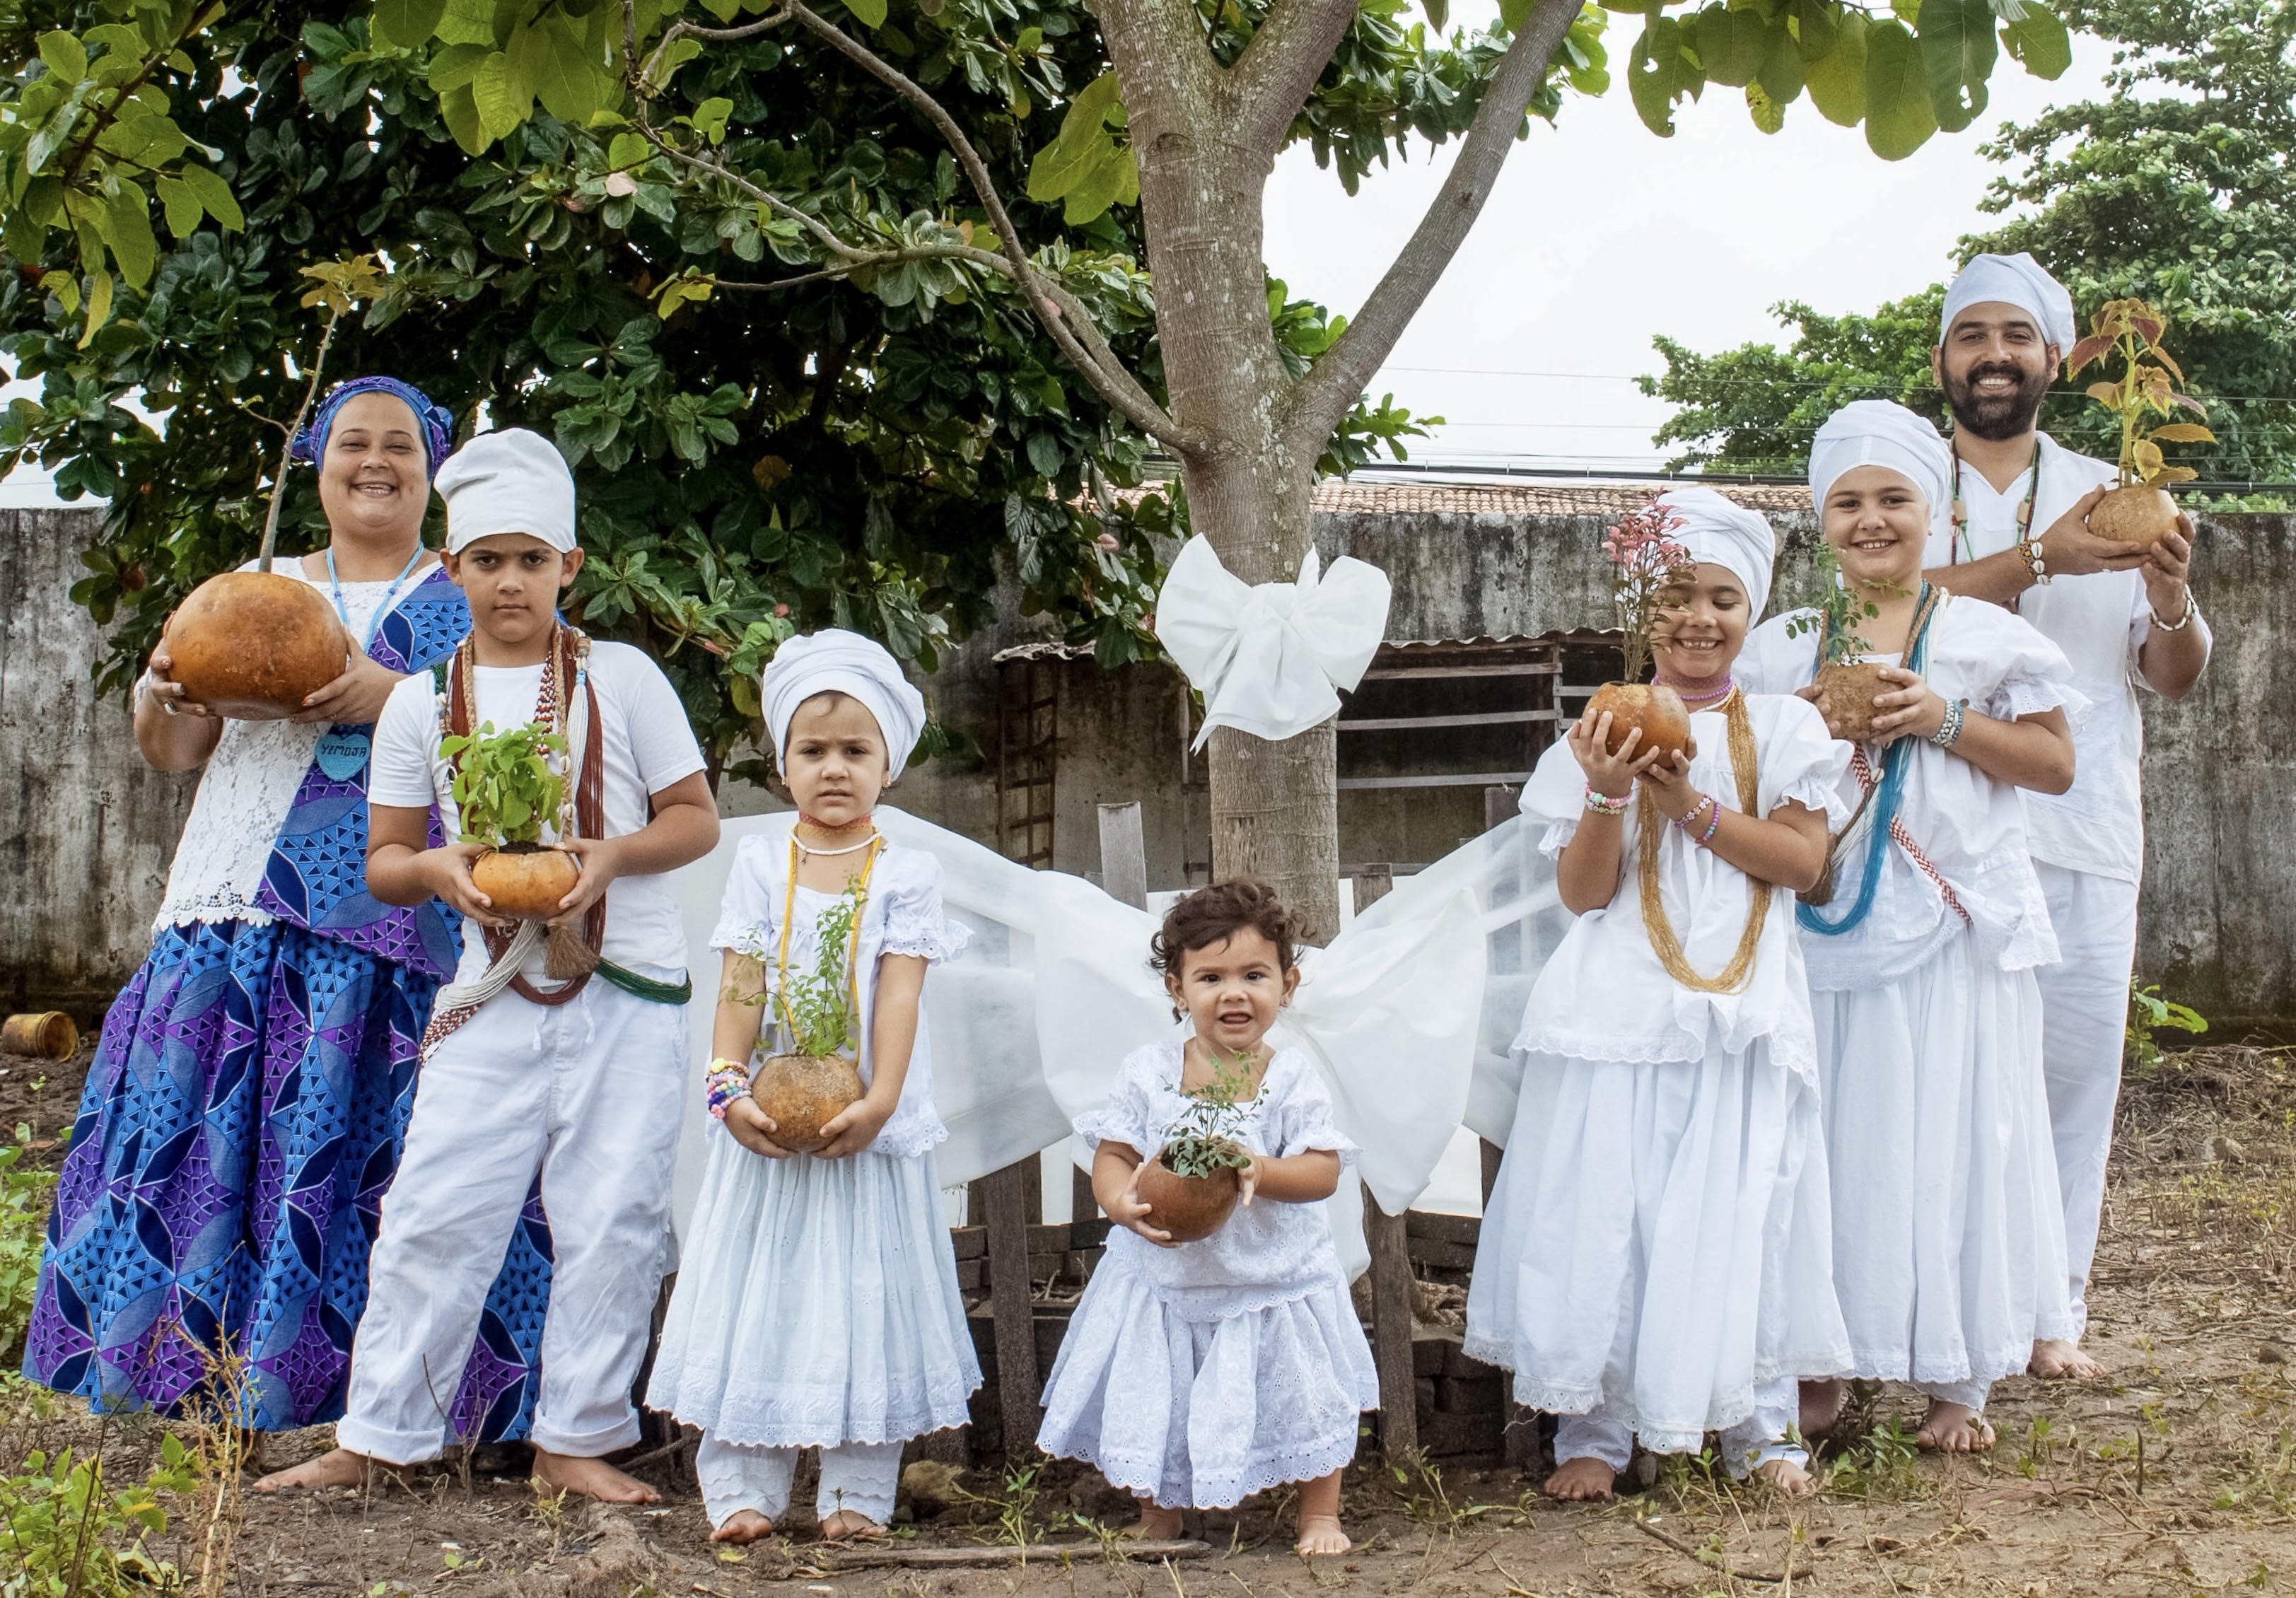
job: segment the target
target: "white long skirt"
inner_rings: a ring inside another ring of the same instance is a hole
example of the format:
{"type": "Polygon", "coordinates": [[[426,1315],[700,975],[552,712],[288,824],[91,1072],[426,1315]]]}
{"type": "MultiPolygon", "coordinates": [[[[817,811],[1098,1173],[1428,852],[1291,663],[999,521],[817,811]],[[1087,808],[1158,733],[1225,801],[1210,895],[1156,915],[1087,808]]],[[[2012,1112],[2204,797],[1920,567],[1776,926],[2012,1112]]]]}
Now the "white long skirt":
{"type": "Polygon", "coordinates": [[[1828,1376],[1848,1369],[1850,1348],[1833,1289],[1827,1165],[1816,1102],[1808,1085],[1769,1061],[1766,1039],[1736,1054],[1712,1045],[1700,1062],[1624,1063],[1529,1055],[1510,1142],[1484,1216],[1467,1308],[1466,1353],[1513,1371],[1516,1402],[1563,1415],[1594,1413],[1630,1426],[1653,1453],[1698,1452],[1705,1432],[1733,1428],[1755,1412],[1757,1388],[1782,1378],[1828,1376]]]}
{"type": "Polygon", "coordinates": [[[890,1442],[966,1422],[968,1396],[980,1382],[930,1153],[901,1158],[867,1151],[836,1160],[800,1155],[775,1161],[752,1153],[714,1127],[707,1169],[647,1393],[647,1403],[732,1444],[783,1446],[890,1442]]]}
{"type": "Polygon", "coordinates": [[[1981,1405],[1983,1387],[2027,1365],[2034,1340],[2077,1334],[2068,1299],[2065,1236],[2043,1073],[2041,1003],[2033,971],[2004,971],[1983,961],[1966,931],[1915,970],[1878,987],[1813,993],[1833,1196],[1835,1283],[1850,1335],[1855,1375],[1954,1389],[1956,1400],[1981,1405]]]}
{"type": "Polygon", "coordinates": [[[1259,1490],[1322,1477],[1348,1464],[1356,1455],[1362,1411],[1379,1407],[1377,1371],[1344,1281],[1336,1271],[1303,1295],[1209,1319],[1185,1317],[1112,1248],[1088,1283],[1046,1388],[1046,1413],[1037,1441],[1046,1453],[1094,1463],[1111,1483],[1168,1507],[1225,1508],[1259,1490]]]}

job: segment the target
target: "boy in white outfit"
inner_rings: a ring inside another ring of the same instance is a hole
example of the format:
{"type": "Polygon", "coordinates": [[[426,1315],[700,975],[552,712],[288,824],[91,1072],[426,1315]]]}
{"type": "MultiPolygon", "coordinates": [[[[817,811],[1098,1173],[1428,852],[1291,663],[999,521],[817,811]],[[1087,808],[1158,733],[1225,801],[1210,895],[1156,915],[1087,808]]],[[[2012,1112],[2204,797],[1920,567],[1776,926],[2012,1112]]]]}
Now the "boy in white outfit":
{"type": "Polygon", "coordinates": [[[631,646],[590,641],[556,618],[556,596],[579,572],[571,475],[549,440],[514,429],[476,438],[441,468],[437,483],[448,511],[447,571],[468,593],[474,630],[440,676],[409,677],[389,699],[374,734],[368,887],[386,904],[443,898],[466,917],[458,980],[439,995],[399,1173],[381,1208],[368,1307],[357,1330],[337,1449],[258,1483],[259,1490],[359,1484],[373,1460],[398,1465],[435,1458],[456,1440],[451,1380],[473,1342],[485,1298],[538,1173],[554,1261],[533,1430],[537,1481],[610,1502],[652,1502],[658,1496],[600,1457],[639,1440],[631,1391],[671,1250],[670,1180],[685,1095],[686,953],[679,910],[665,874],[714,848],[719,826],[701,756],[676,692],[653,661],[631,646]],[[442,735],[535,722],[564,734],[573,824],[557,841],[579,857],[580,875],[550,923],[560,971],[572,933],[596,963],[589,976],[553,981],[539,923],[504,922],[471,879],[478,844],[425,847],[434,803],[451,839],[461,831],[442,735]]]}

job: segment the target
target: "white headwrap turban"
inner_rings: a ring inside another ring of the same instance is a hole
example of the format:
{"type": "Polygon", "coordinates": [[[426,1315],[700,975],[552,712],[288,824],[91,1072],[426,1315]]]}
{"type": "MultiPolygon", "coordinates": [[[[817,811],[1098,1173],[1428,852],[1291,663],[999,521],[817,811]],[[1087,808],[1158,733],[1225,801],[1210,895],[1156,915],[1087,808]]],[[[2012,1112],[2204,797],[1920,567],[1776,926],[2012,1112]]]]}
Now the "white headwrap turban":
{"type": "Polygon", "coordinates": [[[2074,305],[2067,290],[2028,252],[2011,256],[1984,253],[1972,258],[1955,278],[1945,297],[1938,340],[1941,344],[1963,310],[1980,303],[2004,303],[2030,313],[2046,341],[2056,345],[2062,354],[2070,349],[2077,339],[2074,305]]]}
{"type": "Polygon", "coordinates": [[[882,644],[851,631],[830,628],[782,643],[762,675],[760,695],[776,758],[785,755],[791,722],[798,708],[808,699],[824,692],[843,692],[862,702],[873,714],[887,743],[890,774],[897,777],[906,767],[927,720],[927,709],[922,694],[903,675],[896,660],[882,644]]]}
{"type": "Polygon", "coordinates": [[[1821,516],[1830,488],[1842,474],[1866,464],[1886,468],[1910,480],[1926,499],[1933,525],[1950,514],[1955,471],[1951,451],[1931,422],[1889,400],[1859,400],[1841,407],[1821,426],[1813,440],[1808,471],[1813,501],[1821,516]]]}
{"type": "Polygon", "coordinates": [[[1738,577],[1747,594],[1751,616],[1759,620],[1767,602],[1775,562],[1775,535],[1766,516],[1741,506],[1712,489],[1691,488],[1670,490],[1660,497],[1659,504],[1674,515],[1677,524],[1667,536],[1685,548],[1694,561],[1721,565],[1738,577]]]}
{"type": "Polygon", "coordinates": [[[563,458],[552,442],[528,430],[511,429],[476,436],[447,459],[437,474],[436,488],[447,506],[447,553],[458,553],[477,539],[502,534],[524,534],[538,538],[563,554],[576,548],[575,483],[563,458]]]}

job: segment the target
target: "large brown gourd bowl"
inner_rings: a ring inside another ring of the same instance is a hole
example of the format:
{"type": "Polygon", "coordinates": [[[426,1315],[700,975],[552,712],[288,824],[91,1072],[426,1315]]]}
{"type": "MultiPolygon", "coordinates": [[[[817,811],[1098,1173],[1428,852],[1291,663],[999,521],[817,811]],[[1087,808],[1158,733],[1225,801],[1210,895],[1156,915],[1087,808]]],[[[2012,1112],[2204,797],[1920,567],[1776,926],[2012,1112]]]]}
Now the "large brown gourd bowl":
{"type": "Polygon", "coordinates": [[[302,710],[304,699],[344,673],[347,659],[342,626],[326,599],[309,583],[277,573],[231,572],[213,577],[195,588],[172,617],[165,632],[172,680],[182,685],[187,698],[226,717],[253,720],[283,719],[302,710]]]}
{"type": "Polygon", "coordinates": [[[799,1152],[816,1153],[832,1141],[823,1134],[822,1127],[861,1098],[865,1091],[854,1061],[841,1056],[783,1055],[773,1056],[761,1062],[752,1076],[751,1095],[759,1109],[775,1124],[770,1139],[779,1147],[799,1152]]]}
{"type": "Polygon", "coordinates": [[[1642,736],[1633,750],[1636,760],[1654,748],[1666,751],[1660,764],[1669,763],[1673,753],[1688,750],[1691,741],[1689,712],[1675,689],[1649,684],[1609,683],[1603,685],[1590,698],[1588,710],[1597,717],[1606,710],[1612,716],[1609,752],[1617,754],[1630,731],[1640,730],[1642,736]]]}
{"type": "Polygon", "coordinates": [[[1212,1234],[1226,1222],[1240,1198],[1239,1172],[1232,1168],[1223,1168],[1203,1177],[1177,1175],[1166,1161],[1169,1155],[1160,1153],[1158,1159],[1144,1165],[1139,1173],[1136,1195],[1151,1208],[1144,1220],[1149,1227],[1165,1233],[1175,1242],[1199,1241],[1212,1234]]]}
{"type": "Polygon", "coordinates": [[[1871,739],[1878,715],[1873,701],[1877,695],[1892,691],[1892,685],[1881,676],[1883,667],[1879,661],[1836,662],[1821,667],[1814,676],[1818,708],[1836,736],[1857,742],[1871,739]]]}
{"type": "Polygon", "coordinates": [[[2110,489],[2090,512],[2087,520],[2087,529],[2101,538],[2150,546],[2158,543],[2168,534],[2178,530],[2177,510],[2173,497],[2162,489],[2133,484],[2110,489]]]}
{"type": "Polygon", "coordinates": [[[488,898],[496,914],[518,920],[547,920],[558,914],[560,902],[574,889],[579,874],[575,856],[563,850],[530,844],[515,844],[480,856],[472,867],[472,884],[488,898]]]}

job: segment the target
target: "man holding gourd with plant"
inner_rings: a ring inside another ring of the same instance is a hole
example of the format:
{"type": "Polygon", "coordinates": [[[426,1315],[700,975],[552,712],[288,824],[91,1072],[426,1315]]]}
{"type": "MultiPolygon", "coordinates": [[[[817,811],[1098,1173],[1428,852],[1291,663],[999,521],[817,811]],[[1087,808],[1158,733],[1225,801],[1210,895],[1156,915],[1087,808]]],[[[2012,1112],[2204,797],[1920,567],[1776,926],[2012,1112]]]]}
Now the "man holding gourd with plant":
{"type": "MultiPolygon", "coordinates": [[[[1956,423],[1951,440],[1959,479],[1949,518],[1932,525],[1926,576],[1936,586],[2014,610],[2064,651],[2092,709],[2076,731],[2077,776],[2064,795],[2027,794],[2031,850],[2062,951],[2061,963],[2042,971],[2045,1071],[2065,1220],[2074,1323],[2086,1323],[2085,1285],[2095,1251],[2120,1074],[2143,860],[2140,685],[2172,700],[2190,692],[2208,662],[2212,637],[2188,586],[2194,529],[2156,486],[2194,475],[2163,463],[2159,443],[2208,441],[2207,429],[2177,421],[2139,431],[2145,418],[2201,406],[2176,391],[2157,315],[2137,301],[2115,301],[2099,312],[2093,337],[2078,342],[2071,297],[2030,255],[1975,257],[1948,289],[1932,366],[1956,423]],[[2123,455],[2119,465],[2067,451],[2036,426],[2041,403],[2062,366],[2079,369],[2118,352],[2124,374],[2088,391],[2122,418],[2123,455]]],[[[2042,1377],[2095,1377],[2102,1369],[2070,1340],[2036,1342],[2031,1370],[2042,1377]]]]}

